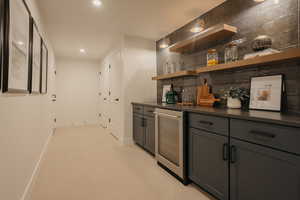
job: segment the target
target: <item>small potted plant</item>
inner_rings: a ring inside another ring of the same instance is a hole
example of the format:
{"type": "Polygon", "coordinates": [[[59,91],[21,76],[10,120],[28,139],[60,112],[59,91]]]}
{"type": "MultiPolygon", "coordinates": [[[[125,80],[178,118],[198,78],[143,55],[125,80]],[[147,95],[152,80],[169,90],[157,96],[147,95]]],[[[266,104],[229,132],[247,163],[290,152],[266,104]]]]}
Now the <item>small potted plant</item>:
{"type": "Polygon", "coordinates": [[[244,88],[230,87],[229,89],[225,90],[224,91],[223,98],[226,99],[227,99],[227,106],[228,108],[239,109],[243,107],[248,104],[250,96],[249,93],[249,89],[244,88]]]}

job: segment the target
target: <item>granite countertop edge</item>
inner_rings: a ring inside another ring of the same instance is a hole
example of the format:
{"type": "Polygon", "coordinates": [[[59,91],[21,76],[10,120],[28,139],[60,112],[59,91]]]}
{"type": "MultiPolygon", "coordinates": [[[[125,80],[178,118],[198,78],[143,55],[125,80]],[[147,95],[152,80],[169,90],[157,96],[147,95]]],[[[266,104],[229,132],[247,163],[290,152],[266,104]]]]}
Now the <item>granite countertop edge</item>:
{"type": "Polygon", "coordinates": [[[237,109],[215,108],[209,108],[197,106],[186,106],[172,105],[168,105],[156,103],[147,103],[133,102],[132,105],[139,105],[152,107],[171,110],[180,111],[184,111],[194,113],[205,114],[218,117],[225,117],[235,119],[237,119],[260,122],[269,123],[280,125],[300,128],[300,115],[290,114],[285,114],[276,112],[266,111],[260,111],[256,110],[244,111],[237,109]]]}

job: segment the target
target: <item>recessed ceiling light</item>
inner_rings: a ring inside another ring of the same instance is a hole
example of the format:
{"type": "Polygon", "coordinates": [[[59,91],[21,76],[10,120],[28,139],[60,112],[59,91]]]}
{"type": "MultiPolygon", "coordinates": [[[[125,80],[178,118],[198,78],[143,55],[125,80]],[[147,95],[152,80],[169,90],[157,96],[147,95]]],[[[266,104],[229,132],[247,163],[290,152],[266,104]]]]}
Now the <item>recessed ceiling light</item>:
{"type": "Polygon", "coordinates": [[[205,29],[202,27],[193,27],[190,31],[193,33],[198,33],[203,31],[205,29]]]}
{"type": "Polygon", "coordinates": [[[169,47],[167,46],[169,45],[164,43],[160,45],[160,49],[161,47],[163,49],[169,47]]]}
{"type": "Polygon", "coordinates": [[[17,44],[21,46],[24,45],[24,42],[20,41],[18,41],[17,44]]]}
{"type": "Polygon", "coordinates": [[[192,28],[189,30],[193,33],[198,33],[203,31],[205,26],[205,24],[204,20],[197,20],[197,21],[193,27],[194,28],[192,28]]]}
{"type": "Polygon", "coordinates": [[[266,1],[264,0],[253,0],[256,2],[260,3],[266,1]]]}
{"type": "Polygon", "coordinates": [[[102,4],[103,3],[99,0],[93,0],[92,2],[95,7],[100,7],[102,4]]]}
{"type": "Polygon", "coordinates": [[[80,53],[86,53],[86,50],[84,49],[80,49],[80,53]]]}
{"type": "Polygon", "coordinates": [[[169,47],[170,43],[170,39],[169,38],[165,38],[165,40],[164,38],[160,44],[160,48],[163,49],[169,47]]]}

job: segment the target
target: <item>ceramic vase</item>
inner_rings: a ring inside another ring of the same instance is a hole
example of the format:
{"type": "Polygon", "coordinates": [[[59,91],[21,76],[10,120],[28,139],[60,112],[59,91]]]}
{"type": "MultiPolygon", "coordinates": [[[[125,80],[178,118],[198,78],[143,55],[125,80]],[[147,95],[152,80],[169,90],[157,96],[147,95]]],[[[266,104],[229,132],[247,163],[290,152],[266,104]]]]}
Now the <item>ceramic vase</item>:
{"type": "Polygon", "coordinates": [[[237,98],[234,98],[228,97],[227,102],[227,106],[228,108],[239,109],[242,107],[241,100],[237,98]]]}

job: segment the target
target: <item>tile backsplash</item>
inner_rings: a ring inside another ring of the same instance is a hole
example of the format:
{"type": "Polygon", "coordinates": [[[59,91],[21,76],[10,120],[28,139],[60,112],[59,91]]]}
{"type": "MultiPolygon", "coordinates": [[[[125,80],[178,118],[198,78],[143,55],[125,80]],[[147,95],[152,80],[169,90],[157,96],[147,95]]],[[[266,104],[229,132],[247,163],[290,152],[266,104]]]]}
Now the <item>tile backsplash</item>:
{"type": "MultiPolygon", "coordinates": [[[[263,35],[267,35],[271,36],[273,40],[273,44],[272,48],[280,50],[287,50],[285,49],[300,47],[300,31],[299,26],[300,10],[299,6],[300,0],[267,0],[262,3],[256,3],[252,0],[227,0],[226,2],[198,18],[204,19],[207,27],[223,23],[238,27],[238,33],[231,38],[204,46],[196,46],[189,52],[182,54],[170,52],[169,49],[160,49],[159,45],[161,41],[157,41],[157,70],[158,74],[163,74],[163,69],[166,62],[172,63],[180,65],[181,69],[195,69],[206,65],[206,55],[208,49],[215,48],[219,52],[220,62],[224,63],[224,45],[231,41],[244,38],[245,42],[239,47],[239,59],[242,59],[245,54],[253,52],[251,48],[251,43],[256,36],[263,35]]],[[[232,86],[236,86],[250,88],[250,77],[257,76],[275,74],[285,74],[287,99],[286,108],[291,112],[300,113],[300,61],[295,61],[282,64],[270,65],[262,67],[255,67],[225,71],[220,71],[207,73],[192,77],[187,77],[158,81],[157,87],[158,97],[158,102],[161,102],[162,91],[163,85],[174,83],[175,90],[181,90],[185,88],[190,88],[189,90],[196,100],[196,87],[200,85],[206,77],[215,94],[219,94],[221,90],[232,86]]],[[[195,22],[193,21],[169,35],[171,45],[177,42],[186,39],[193,34],[189,31],[195,22]]]]}

